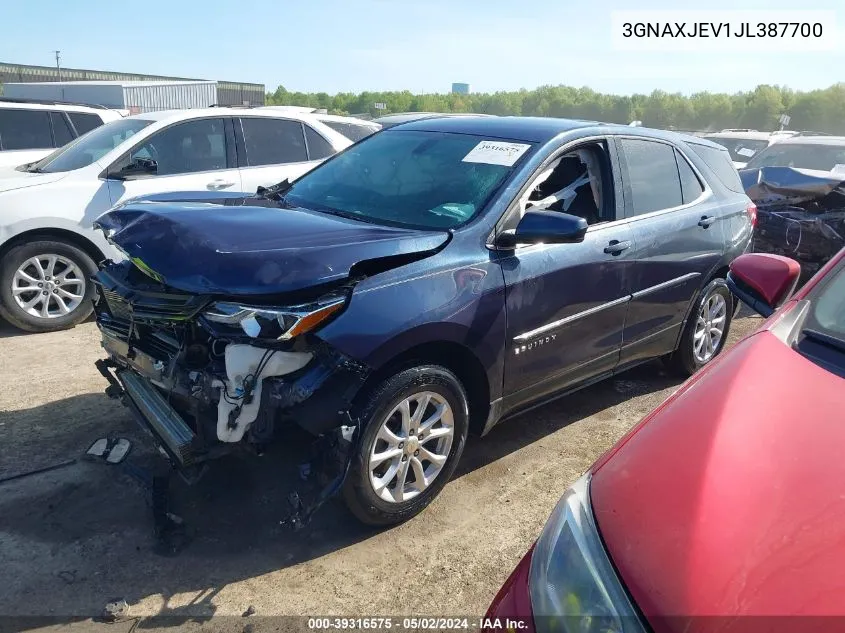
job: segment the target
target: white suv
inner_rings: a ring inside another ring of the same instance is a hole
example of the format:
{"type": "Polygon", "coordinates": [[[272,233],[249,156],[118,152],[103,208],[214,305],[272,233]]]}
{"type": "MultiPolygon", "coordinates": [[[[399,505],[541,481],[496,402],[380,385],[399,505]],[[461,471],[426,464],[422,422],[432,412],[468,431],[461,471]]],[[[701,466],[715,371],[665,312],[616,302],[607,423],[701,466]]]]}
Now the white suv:
{"type": "Polygon", "coordinates": [[[259,186],[268,186],[302,175],[324,159],[351,145],[351,141],[308,114],[251,109],[208,108],[204,109],[158,112],[127,117],[101,126],[35,163],[0,174],[0,315],[15,326],[28,331],[49,331],[70,327],[84,320],[91,313],[94,289],[89,279],[100,259],[121,257],[91,226],[95,219],[113,206],[128,199],[151,194],[178,191],[238,191],[254,193],[259,186]]]}
{"type": "Polygon", "coordinates": [[[61,147],[79,136],[107,122],[120,119],[123,115],[120,111],[98,106],[80,105],[60,102],[13,99],[0,97],[0,168],[12,167],[39,160],[57,148],[61,147]]]}

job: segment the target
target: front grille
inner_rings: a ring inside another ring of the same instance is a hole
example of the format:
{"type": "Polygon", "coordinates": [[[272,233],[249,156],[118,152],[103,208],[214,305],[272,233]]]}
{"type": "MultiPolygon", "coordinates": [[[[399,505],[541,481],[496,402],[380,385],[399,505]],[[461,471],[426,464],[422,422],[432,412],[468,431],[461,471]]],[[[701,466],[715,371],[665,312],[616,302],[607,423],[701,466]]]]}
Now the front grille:
{"type": "Polygon", "coordinates": [[[176,292],[164,285],[149,281],[141,284],[131,279],[130,263],[124,262],[109,266],[99,271],[94,277],[94,281],[98,288],[102,299],[105,305],[98,305],[98,313],[105,307],[112,318],[119,320],[139,322],[185,321],[195,316],[208,302],[208,297],[176,292]]]}

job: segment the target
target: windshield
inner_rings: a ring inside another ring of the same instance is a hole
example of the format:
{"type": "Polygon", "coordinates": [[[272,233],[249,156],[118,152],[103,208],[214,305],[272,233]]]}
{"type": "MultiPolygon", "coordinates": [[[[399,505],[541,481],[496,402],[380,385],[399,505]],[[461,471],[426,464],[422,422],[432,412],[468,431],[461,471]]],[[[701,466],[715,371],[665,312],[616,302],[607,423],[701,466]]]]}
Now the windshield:
{"type": "Polygon", "coordinates": [[[378,128],[374,126],[329,120],[321,119],[322,123],[351,140],[356,142],[374,133],[378,128]]]}
{"type": "Polygon", "coordinates": [[[839,146],[823,144],[802,144],[781,142],[774,144],[757,155],[747,164],[746,168],[757,168],[773,166],[786,167],[824,171],[832,171],[838,165],[845,165],[845,146],[839,146]]]}
{"type": "Polygon", "coordinates": [[[81,136],[75,141],[57,150],[28,168],[27,171],[46,173],[66,172],[86,167],[99,159],[139,131],[153,123],[153,120],[137,119],[133,118],[113,121],[103,125],[81,136]]]}
{"type": "Polygon", "coordinates": [[[840,340],[845,344],[845,265],[839,267],[838,272],[833,272],[829,281],[825,282],[821,288],[821,292],[813,297],[811,310],[804,327],[823,332],[827,335],[840,340]]]}
{"type": "Polygon", "coordinates": [[[733,161],[746,163],[752,157],[762,150],[768,147],[768,140],[717,137],[713,136],[704,136],[704,138],[723,146],[727,148],[733,161]]]}
{"type": "Polygon", "coordinates": [[[529,153],[531,145],[486,139],[479,136],[447,133],[397,130],[371,136],[318,167],[298,180],[284,196],[286,203],[321,211],[332,212],[371,222],[419,228],[452,228],[469,221],[481,210],[511,172],[515,163],[529,153]]]}

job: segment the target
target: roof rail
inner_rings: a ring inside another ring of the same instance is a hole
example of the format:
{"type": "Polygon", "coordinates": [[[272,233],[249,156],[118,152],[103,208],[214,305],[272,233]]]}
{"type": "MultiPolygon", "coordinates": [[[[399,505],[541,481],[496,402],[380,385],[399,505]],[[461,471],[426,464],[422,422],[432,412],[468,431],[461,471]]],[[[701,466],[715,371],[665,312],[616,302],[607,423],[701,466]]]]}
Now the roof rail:
{"type": "Polygon", "coordinates": [[[808,131],[800,131],[793,135],[796,136],[834,136],[829,133],[818,132],[812,131],[808,131]]]}
{"type": "Polygon", "coordinates": [[[110,110],[115,108],[110,108],[104,105],[56,100],[38,99],[18,98],[6,97],[0,96],[0,102],[45,105],[67,105],[87,107],[98,109],[110,110]]]}
{"type": "Polygon", "coordinates": [[[724,129],[720,131],[722,132],[755,132],[759,131],[755,129],[743,128],[727,128],[729,129],[724,129]]]}

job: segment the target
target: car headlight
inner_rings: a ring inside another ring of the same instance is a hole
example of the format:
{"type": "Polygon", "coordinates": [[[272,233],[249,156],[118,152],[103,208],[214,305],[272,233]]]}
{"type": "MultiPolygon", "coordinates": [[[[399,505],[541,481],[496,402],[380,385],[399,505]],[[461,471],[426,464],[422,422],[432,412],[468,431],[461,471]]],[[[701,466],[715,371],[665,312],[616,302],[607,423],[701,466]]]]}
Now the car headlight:
{"type": "Polygon", "coordinates": [[[204,318],[211,322],[235,326],[239,326],[249,337],[284,341],[313,330],[342,309],[346,301],[346,296],[341,294],[330,294],[314,302],[295,306],[275,308],[249,306],[228,302],[217,302],[208,310],[203,313],[204,318]]]}
{"type": "Polygon", "coordinates": [[[608,557],[596,528],[589,500],[589,473],[572,486],[564,495],[554,510],[535,545],[530,568],[529,591],[537,631],[624,633],[644,633],[645,630],[608,557]]]}

